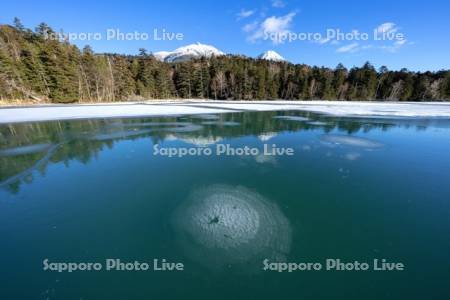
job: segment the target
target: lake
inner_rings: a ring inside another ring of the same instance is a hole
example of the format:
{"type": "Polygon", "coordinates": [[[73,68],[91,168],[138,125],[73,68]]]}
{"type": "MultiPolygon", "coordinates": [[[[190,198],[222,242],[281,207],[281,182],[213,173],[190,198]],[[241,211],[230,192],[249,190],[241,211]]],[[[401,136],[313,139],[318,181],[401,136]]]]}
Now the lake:
{"type": "Polygon", "coordinates": [[[0,125],[0,169],[1,299],[8,299],[277,299],[281,298],[348,299],[448,299],[450,295],[450,120],[435,118],[362,118],[334,117],[306,112],[239,112],[211,115],[40,122],[0,125]],[[69,262],[77,270],[68,271],[69,262]]]}

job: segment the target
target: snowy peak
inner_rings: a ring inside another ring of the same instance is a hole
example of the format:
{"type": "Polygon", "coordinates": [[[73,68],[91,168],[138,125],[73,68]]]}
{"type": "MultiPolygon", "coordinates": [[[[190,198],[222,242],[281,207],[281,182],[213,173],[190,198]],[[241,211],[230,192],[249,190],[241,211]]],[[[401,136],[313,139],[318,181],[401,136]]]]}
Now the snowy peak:
{"type": "Polygon", "coordinates": [[[276,52],[271,50],[270,50],[268,51],[267,51],[258,56],[259,59],[269,60],[274,61],[286,61],[286,59],[284,58],[276,52]]]}
{"type": "Polygon", "coordinates": [[[168,51],[159,51],[161,52],[157,52],[153,53],[153,55],[157,60],[164,61],[165,58],[170,54],[172,53],[168,51]]]}
{"type": "Polygon", "coordinates": [[[176,50],[170,52],[166,51],[162,51],[152,54],[159,60],[167,62],[179,62],[188,60],[193,58],[197,58],[204,57],[208,58],[212,56],[218,56],[225,55],[223,52],[212,46],[198,43],[177,48],[176,50]]]}

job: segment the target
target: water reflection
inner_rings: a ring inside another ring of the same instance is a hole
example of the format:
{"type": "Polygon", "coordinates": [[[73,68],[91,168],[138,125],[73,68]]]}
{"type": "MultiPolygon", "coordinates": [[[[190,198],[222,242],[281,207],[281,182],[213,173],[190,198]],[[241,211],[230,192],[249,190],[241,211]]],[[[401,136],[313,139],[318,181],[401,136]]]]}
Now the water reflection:
{"type": "MultiPolygon", "coordinates": [[[[262,142],[270,142],[287,132],[316,131],[323,135],[320,141],[330,146],[346,146],[375,149],[383,146],[380,142],[362,139],[358,134],[368,132],[375,129],[385,131],[398,127],[411,128],[418,130],[425,130],[430,126],[437,128],[450,126],[448,120],[436,119],[392,119],[330,117],[307,112],[246,112],[215,115],[201,115],[189,117],[166,117],[64,121],[0,125],[0,186],[7,187],[10,191],[17,192],[22,182],[31,180],[35,170],[44,170],[49,163],[63,162],[67,165],[72,159],[86,164],[96,155],[104,149],[113,147],[117,141],[150,138],[153,144],[165,141],[179,141],[198,146],[205,146],[241,137],[253,137],[262,142]]],[[[349,160],[357,160],[358,156],[351,153],[344,157],[349,160]]],[[[260,157],[255,160],[261,163],[272,162],[260,157]]]]}
{"type": "Polygon", "coordinates": [[[323,142],[328,143],[332,145],[342,145],[346,146],[359,147],[369,149],[379,148],[383,147],[383,144],[373,140],[365,138],[347,135],[334,135],[329,134],[321,136],[321,139],[323,142]]]}

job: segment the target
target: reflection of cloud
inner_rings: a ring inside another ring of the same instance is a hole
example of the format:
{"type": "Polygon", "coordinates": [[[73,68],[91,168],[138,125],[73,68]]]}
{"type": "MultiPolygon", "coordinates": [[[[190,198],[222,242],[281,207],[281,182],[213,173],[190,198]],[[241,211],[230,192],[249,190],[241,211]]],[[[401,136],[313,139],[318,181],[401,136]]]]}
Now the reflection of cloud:
{"type": "Polygon", "coordinates": [[[174,212],[172,224],[177,237],[177,242],[189,257],[193,260],[203,264],[212,269],[244,264],[247,266],[255,264],[260,264],[261,260],[267,258],[272,260],[283,261],[290,250],[291,238],[291,230],[289,222],[277,206],[256,193],[245,188],[225,185],[215,185],[197,190],[174,212]]]}
{"type": "Polygon", "coordinates": [[[340,145],[358,147],[370,149],[379,148],[383,147],[383,144],[379,143],[379,142],[364,138],[352,136],[350,135],[334,135],[328,134],[323,136],[322,135],[321,140],[332,145],[340,145]]]}

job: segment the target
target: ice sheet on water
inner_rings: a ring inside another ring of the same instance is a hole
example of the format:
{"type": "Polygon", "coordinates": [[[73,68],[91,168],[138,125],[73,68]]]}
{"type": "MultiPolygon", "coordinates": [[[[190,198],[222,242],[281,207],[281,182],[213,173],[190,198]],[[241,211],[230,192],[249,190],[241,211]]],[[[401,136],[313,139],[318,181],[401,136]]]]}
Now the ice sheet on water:
{"type": "Polygon", "coordinates": [[[58,148],[62,143],[58,143],[60,144],[51,145],[47,149],[45,155],[41,158],[31,167],[21,172],[20,173],[8,178],[5,180],[0,182],[0,187],[6,186],[12,184],[25,178],[30,175],[36,170],[40,168],[47,163],[52,156],[58,148]]]}
{"type": "Polygon", "coordinates": [[[203,126],[195,124],[189,124],[189,125],[177,127],[165,128],[164,130],[169,132],[176,133],[194,132],[203,129],[203,126]]]}
{"type": "Polygon", "coordinates": [[[111,126],[116,127],[157,127],[162,126],[160,127],[167,126],[186,126],[192,124],[189,122],[147,122],[127,123],[122,123],[116,122],[118,123],[112,123],[111,126]]]}
{"type": "Polygon", "coordinates": [[[0,150],[0,156],[15,156],[28,154],[32,154],[46,151],[51,148],[52,144],[42,143],[44,144],[36,144],[17,147],[4,149],[0,150]]]}
{"type": "Polygon", "coordinates": [[[304,122],[309,120],[308,118],[299,116],[276,116],[272,118],[277,119],[293,121],[297,121],[304,122]]]}
{"type": "Polygon", "coordinates": [[[194,115],[190,117],[192,118],[206,120],[218,120],[219,118],[219,116],[218,115],[208,114],[201,114],[197,115],[194,115]]]}
{"type": "Polygon", "coordinates": [[[307,122],[308,125],[319,126],[327,126],[328,124],[328,123],[320,121],[310,121],[312,122],[307,122]]]}
{"type": "Polygon", "coordinates": [[[97,134],[89,138],[91,140],[95,140],[100,141],[116,139],[123,138],[132,137],[147,134],[152,132],[154,130],[148,129],[146,130],[138,130],[124,131],[120,131],[108,133],[97,134]]]}
{"type": "Polygon", "coordinates": [[[204,125],[209,125],[226,126],[239,126],[240,124],[239,122],[229,121],[206,121],[201,123],[204,125]]]}

